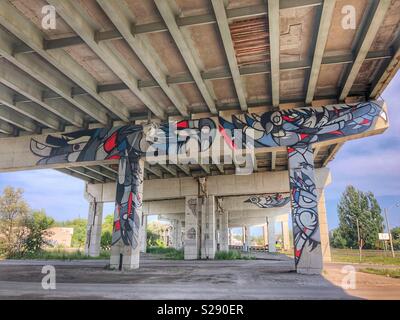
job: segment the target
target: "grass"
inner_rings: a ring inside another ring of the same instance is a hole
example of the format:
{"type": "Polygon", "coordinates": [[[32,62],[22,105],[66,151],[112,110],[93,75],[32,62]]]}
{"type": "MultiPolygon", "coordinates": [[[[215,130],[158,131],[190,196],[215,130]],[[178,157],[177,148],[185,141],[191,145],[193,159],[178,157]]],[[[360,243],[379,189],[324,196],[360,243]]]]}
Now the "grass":
{"type": "Polygon", "coordinates": [[[85,253],[79,250],[75,251],[67,251],[60,249],[55,250],[44,250],[36,253],[32,253],[26,254],[22,256],[9,257],[9,259],[15,259],[46,260],[89,260],[110,259],[110,252],[101,250],[99,257],[90,257],[85,255],[85,253]]]}
{"type": "MultiPolygon", "coordinates": [[[[392,257],[390,252],[386,252],[386,257],[384,251],[372,250],[362,250],[362,258],[361,263],[371,264],[386,265],[400,265],[400,254],[398,251],[395,258],[392,257]]],[[[331,252],[333,262],[358,263],[360,263],[358,250],[354,249],[353,250],[349,249],[332,249],[331,252]]]]}
{"type": "Polygon", "coordinates": [[[231,251],[220,251],[216,252],[215,256],[215,260],[251,260],[255,259],[255,257],[250,255],[245,255],[243,254],[239,251],[233,250],[229,250],[231,251]]]}
{"type": "Polygon", "coordinates": [[[382,269],[368,268],[364,268],[366,269],[361,269],[358,271],[371,274],[380,275],[393,278],[400,278],[400,269],[382,269]]]}
{"type": "Polygon", "coordinates": [[[184,253],[183,249],[179,250],[173,248],[163,247],[148,247],[146,251],[148,253],[152,254],[161,255],[160,259],[167,260],[184,260],[184,253]]]}

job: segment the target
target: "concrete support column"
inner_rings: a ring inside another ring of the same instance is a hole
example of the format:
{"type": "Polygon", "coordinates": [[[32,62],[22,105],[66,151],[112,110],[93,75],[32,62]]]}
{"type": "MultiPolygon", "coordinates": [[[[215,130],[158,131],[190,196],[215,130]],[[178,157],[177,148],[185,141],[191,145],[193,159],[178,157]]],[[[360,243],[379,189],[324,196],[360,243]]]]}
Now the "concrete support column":
{"type": "Polygon", "coordinates": [[[143,215],[142,224],[140,232],[140,252],[145,253],[146,253],[147,249],[147,215],[143,215]]]}
{"type": "Polygon", "coordinates": [[[264,244],[265,246],[268,245],[269,241],[268,240],[268,225],[267,223],[263,225],[263,232],[264,244]]]}
{"type": "Polygon", "coordinates": [[[216,200],[214,196],[209,196],[198,199],[202,202],[201,207],[201,259],[214,259],[216,250],[216,200]]]}
{"type": "Polygon", "coordinates": [[[244,233],[244,242],[243,251],[249,251],[251,243],[250,242],[250,226],[245,226],[243,227],[244,233]]]}
{"type": "Polygon", "coordinates": [[[268,251],[272,253],[276,252],[276,242],[275,225],[275,219],[272,217],[268,217],[268,251]]]}
{"type": "Polygon", "coordinates": [[[322,189],[318,189],[318,212],[320,229],[321,243],[321,247],[323,259],[323,262],[331,262],[331,253],[329,239],[329,232],[327,220],[324,190],[322,189]]]}
{"type": "Polygon", "coordinates": [[[290,248],[290,241],[289,230],[288,221],[282,221],[282,232],[283,246],[284,250],[289,250],[290,248]]]}
{"type": "Polygon", "coordinates": [[[228,211],[223,210],[220,215],[220,251],[228,251],[229,249],[229,237],[228,218],[228,211]]]}
{"type": "Polygon", "coordinates": [[[140,250],[140,235],[142,211],[143,187],[143,183],[144,161],[135,155],[126,155],[120,159],[116,196],[116,203],[114,215],[114,221],[111,252],[110,265],[111,269],[127,270],[139,268],[140,250]]]}
{"type": "Polygon", "coordinates": [[[184,259],[187,260],[199,259],[200,242],[199,225],[199,214],[201,214],[198,196],[187,196],[185,199],[185,225],[184,248],[184,259]]]}
{"type": "Polygon", "coordinates": [[[315,181],[314,161],[312,145],[303,144],[288,148],[289,177],[290,181],[293,230],[295,262],[297,273],[314,274],[320,274],[322,271],[322,256],[318,208],[318,198],[315,181]]]}
{"type": "Polygon", "coordinates": [[[103,205],[102,201],[97,203],[95,199],[91,199],[94,201],[90,201],[88,218],[87,227],[86,239],[85,246],[85,254],[92,257],[98,257],[100,254],[101,235],[102,227],[103,205]]]}

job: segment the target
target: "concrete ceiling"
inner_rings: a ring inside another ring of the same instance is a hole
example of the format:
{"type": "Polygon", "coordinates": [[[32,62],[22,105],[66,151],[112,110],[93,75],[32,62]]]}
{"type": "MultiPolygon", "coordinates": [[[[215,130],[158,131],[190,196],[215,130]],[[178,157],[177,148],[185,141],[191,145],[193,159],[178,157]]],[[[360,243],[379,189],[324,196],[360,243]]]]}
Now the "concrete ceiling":
{"type": "MultiPolygon", "coordinates": [[[[265,111],[274,108],[291,108],[309,105],[317,106],[344,101],[349,102],[378,97],[398,69],[399,49],[400,0],[347,0],[327,1],[305,0],[281,0],[278,6],[276,1],[240,0],[229,1],[199,0],[5,0],[0,2],[0,136],[11,136],[76,129],[137,121],[150,118],[189,117],[197,113],[214,114],[224,110],[265,111]],[[57,29],[45,31],[41,25],[43,5],[55,5],[57,12],[57,29]],[[341,23],[343,18],[342,7],[351,4],[356,10],[356,29],[343,30],[341,23]]],[[[192,175],[232,173],[235,167],[158,167],[148,167],[147,178],[192,175]]],[[[257,170],[287,170],[287,162],[285,153],[257,154],[257,170]]],[[[93,182],[115,178],[115,168],[87,167],[70,173],[93,182]]],[[[316,167],[325,166],[339,149],[339,144],[319,148],[316,158],[316,167]]]]}

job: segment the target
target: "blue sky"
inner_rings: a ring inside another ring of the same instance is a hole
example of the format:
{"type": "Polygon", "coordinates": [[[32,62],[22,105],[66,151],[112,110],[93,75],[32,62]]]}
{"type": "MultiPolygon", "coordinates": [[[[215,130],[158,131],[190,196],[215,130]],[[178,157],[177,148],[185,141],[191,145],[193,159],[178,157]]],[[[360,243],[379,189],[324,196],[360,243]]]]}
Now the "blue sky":
{"type": "MultiPolygon", "coordinates": [[[[332,173],[332,184],[326,188],[326,200],[329,228],[334,229],[338,224],[336,207],[342,193],[347,185],[351,184],[364,191],[372,191],[376,196],[382,208],[391,206],[400,200],[400,170],[399,165],[400,155],[400,74],[399,72],[382,95],[389,107],[390,128],[384,134],[347,142],[329,165],[332,173]]],[[[86,219],[88,210],[88,202],[83,198],[84,182],[77,179],[52,170],[37,170],[24,172],[0,173],[0,190],[7,186],[25,189],[24,197],[33,209],[43,209],[58,221],[80,217],[86,219]]],[[[394,208],[389,211],[389,218],[392,226],[400,226],[400,208],[394,208]]],[[[105,206],[105,215],[113,212],[113,203],[105,206]]]]}

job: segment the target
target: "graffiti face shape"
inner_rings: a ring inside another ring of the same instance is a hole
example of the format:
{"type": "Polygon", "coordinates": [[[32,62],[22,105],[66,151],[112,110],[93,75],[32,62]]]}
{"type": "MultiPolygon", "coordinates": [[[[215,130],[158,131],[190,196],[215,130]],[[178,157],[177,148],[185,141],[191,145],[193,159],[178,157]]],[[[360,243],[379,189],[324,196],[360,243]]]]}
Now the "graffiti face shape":
{"type": "Polygon", "coordinates": [[[278,194],[274,195],[256,196],[248,197],[250,198],[244,201],[246,203],[251,203],[259,207],[260,208],[271,208],[282,207],[289,203],[290,201],[290,197],[285,197],[281,194],[278,194]]]}

